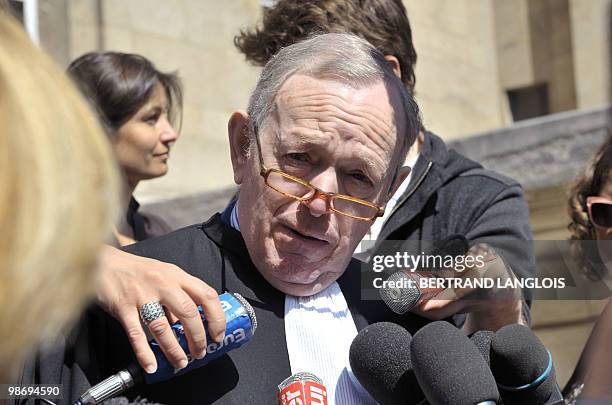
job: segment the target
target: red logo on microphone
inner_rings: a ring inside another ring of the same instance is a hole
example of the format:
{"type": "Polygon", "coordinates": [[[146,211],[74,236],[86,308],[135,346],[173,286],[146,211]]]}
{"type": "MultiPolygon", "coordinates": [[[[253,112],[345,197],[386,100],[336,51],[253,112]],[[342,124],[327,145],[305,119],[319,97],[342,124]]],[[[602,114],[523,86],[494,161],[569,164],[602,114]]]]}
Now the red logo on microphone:
{"type": "Polygon", "coordinates": [[[324,386],[317,377],[311,378],[306,372],[301,374],[292,376],[279,385],[279,403],[282,405],[327,405],[327,393],[324,386]]]}

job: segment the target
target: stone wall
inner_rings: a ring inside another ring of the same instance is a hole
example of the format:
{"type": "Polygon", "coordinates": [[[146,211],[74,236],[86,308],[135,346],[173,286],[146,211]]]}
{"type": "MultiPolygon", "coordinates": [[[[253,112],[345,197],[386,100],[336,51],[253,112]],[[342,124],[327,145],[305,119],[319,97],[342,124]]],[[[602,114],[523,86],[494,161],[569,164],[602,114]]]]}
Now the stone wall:
{"type": "Polygon", "coordinates": [[[517,179],[528,190],[563,184],[571,181],[582,167],[585,161],[602,142],[607,134],[612,133],[612,111],[607,107],[598,107],[580,111],[570,111],[523,121],[512,126],[472,135],[472,137],[451,142],[451,146],[461,153],[481,163],[486,167],[517,179]]]}
{"type": "Polygon", "coordinates": [[[185,94],[185,104],[181,139],[176,143],[170,163],[171,167],[168,175],[160,179],[144,182],[139,186],[138,195],[145,200],[157,200],[179,195],[189,195],[205,190],[213,190],[233,183],[227,138],[227,122],[231,113],[237,109],[246,108],[248,96],[256,81],[258,70],[246,64],[233,45],[233,38],[242,27],[253,24],[260,16],[260,6],[257,0],[235,0],[224,2],[212,0],[177,0],[167,1],[131,0],[104,0],[103,4],[104,22],[104,48],[141,53],[154,61],[162,69],[168,71],[178,71],[184,82],[185,94]]]}
{"type": "Polygon", "coordinates": [[[185,101],[181,137],[173,149],[168,176],[140,183],[136,194],[142,202],[157,201],[230,186],[233,182],[227,142],[227,122],[232,111],[246,108],[248,97],[255,84],[259,70],[247,64],[233,45],[233,38],[241,28],[253,25],[261,16],[261,6],[258,0],[234,0],[226,2],[211,0],[40,0],[42,44],[62,67],[85,52],[103,50],[138,53],[151,59],[161,71],[177,71],[184,84],[184,97],[185,101]]]}
{"type": "Polygon", "coordinates": [[[610,82],[610,34],[611,10],[612,0],[570,0],[570,8],[572,19],[572,40],[574,51],[574,65],[576,84],[577,108],[587,108],[607,104],[610,100],[611,91],[610,82]]]}
{"type": "Polygon", "coordinates": [[[416,97],[423,114],[425,126],[446,139],[455,138],[505,125],[505,106],[498,77],[493,9],[492,2],[488,0],[438,0],[434,1],[404,0],[412,28],[414,42],[418,57],[416,68],[416,97]]]}
{"type": "MultiPolygon", "coordinates": [[[[481,0],[404,0],[411,22],[418,56],[416,97],[422,109],[426,126],[447,140],[458,139],[512,124],[506,91],[547,81],[552,111],[599,106],[607,101],[609,92],[607,40],[608,9],[612,0],[513,0],[503,1],[481,0]]],[[[233,37],[242,28],[253,25],[261,16],[263,2],[256,0],[234,0],[227,2],[206,0],[40,0],[40,27],[42,44],[63,67],[82,53],[94,50],[115,50],[140,53],[154,61],[160,69],[179,72],[185,84],[185,105],[182,134],[173,151],[168,176],[141,183],[136,194],[142,202],[151,202],[231,187],[233,183],[227,143],[227,120],[233,110],[246,107],[248,96],[255,84],[259,70],[246,64],[232,44],[233,37]]]]}

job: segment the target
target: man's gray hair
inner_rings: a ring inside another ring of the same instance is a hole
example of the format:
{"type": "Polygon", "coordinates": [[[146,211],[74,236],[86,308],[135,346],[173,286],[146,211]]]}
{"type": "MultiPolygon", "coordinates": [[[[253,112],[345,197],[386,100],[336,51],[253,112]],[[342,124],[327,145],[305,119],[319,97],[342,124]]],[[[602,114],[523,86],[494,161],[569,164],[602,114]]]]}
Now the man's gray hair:
{"type": "MultiPolygon", "coordinates": [[[[330,33],[315,36],[282,49],[265,65],[255,89],[249,100],[248,112],[254,131],[262,131],[275,107],[275,99],[284,82],[291,76],[298,73],[317,78],[326,78],[339,81],[355,88],[362,88],[381,81],[397,92],[401,99],[406,127],[404,131],[404,141],[400,157],[401,163],[408,147],[412,145],[421,127],[421,123],[418,107],[413,98],[399,78],[395,75],[390,64],[379,51],[366,41],[352,34],[340,33],[330,33]]],[[[402,134],[397,134],[400,140],[402,134]]]]}

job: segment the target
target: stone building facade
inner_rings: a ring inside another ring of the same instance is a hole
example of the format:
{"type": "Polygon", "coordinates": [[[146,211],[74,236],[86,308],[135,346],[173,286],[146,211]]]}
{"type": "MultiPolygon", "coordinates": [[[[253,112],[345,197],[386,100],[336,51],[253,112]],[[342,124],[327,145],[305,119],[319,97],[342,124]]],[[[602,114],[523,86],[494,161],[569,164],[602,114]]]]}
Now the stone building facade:
{"type": "MultiPolygon", "coordinates": [[[[481,132],[506,127],[523,118],[604,105],[609,96],[608,42],[610,0],[404,0],[411,22],[418,56],[416,92],[426,126],[448,140],[468,137],[481,132]]],[[[176,145],[171,161],[171,171],[163,178],[142,183],[137,193],[144,203],[227,188],[233,184],[226,138],[226,125],[229,114],[237,108],[244,108],[258,74],[258,69],[246,64],[231,42],[241,28],[252,26],[260,19],[263,7],[275,0],[231,0],[222,2],[211,0],[12,0],[13,3],[35,4],[38,11],[36,28],[42,46],[63,66],[86,51],[113,50],[141,53],[152,60],[163,70],[178,71],[185,84],[185,108],[181,139],[176,145]]]]}

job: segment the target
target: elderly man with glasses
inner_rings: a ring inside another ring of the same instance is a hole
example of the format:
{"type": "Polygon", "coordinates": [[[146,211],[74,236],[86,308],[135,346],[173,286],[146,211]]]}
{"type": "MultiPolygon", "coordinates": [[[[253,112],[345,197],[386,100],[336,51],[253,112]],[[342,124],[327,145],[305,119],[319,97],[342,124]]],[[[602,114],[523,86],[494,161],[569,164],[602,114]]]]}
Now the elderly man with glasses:
{"type": "MultiPolygon", "coordinates": [[[[224,339],[225,319],[217,294],[227,291],[240,294],[253,307],[257,317],[257,333],[246,344],[201,367],[186,370],[161,383],[136,386],[127,395],[166,404],[275,404],[278,384],[297,372],[311,372],[326,385],[328,404],[369,404],[375,402],[352,375],[349,363],[349,348],[358,331],[370,324],[382,321],[395,322],[413,333],[429,321],[414,313],[396,314],[380,300],[363,300],[361,286],[368,286],[367,276],[373,276],[361,262],[351,256],[375,219],[383,215],[386,203],[411,170],[402,164],[421,127],[418,107],[383,55],[362,38],[349,34],[324,34],[284,48],[265,67],[245,111],[234,112],[229,121],[228,130],[234,180],[240,187],[237,198],[223,211],[207,221],[124,248],[147,265],[164,262],[186,271],[179,288],[166,271],[145,277],[130,265],[120,284],[111,288],[112,308],[92,308],[66,351],[42,358],[24,381],[43,383],[59,378],[64,385],[64,398],[77,399],[85,387],[138,361],[147,372],[154,373],[156,366],[141,325],[139,315],[172,366],[178,370],[233,341],[234,335],[224,339]],[[190,354],[188,358],[169,325],[180,318],[190,354]],[[201,306],[207,320],[208,340],[191,332],[202,325],[195,303],[201,306]],[[139,309],[119,304],[137,300],[139,309]],[[158,296],[151,292],[150,285],[158,286],[158,296]]],[[[480,306],[492,307],[494,311],[471,311],[465,324],[478,325],[478,320],[504,315],[504,309],[480,300],[480,306]]],[[[511,315],[520,310],[520,299],[512,296],[507,306],[511,315]]],[[[407,402],[418,402],[423,394],[416,392],[407,402]]]]}
{"type": "MultiPolygon", "coordinates": [[[[127,247],[128,252],[175,264],[219,292],[228,291],[241,294],[255,310],[258,326],[254,337],[243,346],[202,367],[162,383],[137,387],[132,393],[163,404],[267,404],[276,403],[277,385],[295,372],[308,371],[320,377],[327,389],[328,403],[349,404],[372,403],[372,399],[356,381],[350,370],[348,356],[350,344],[360,329],[374,322],[393,321],[413,332],[429,321],[412,314],[396,315],[381,302],[361,300],[361,264],[351,256],[374,219],[383,214],[386,202],[410,170],[401,165],[420,128],[419,109],[382,54],[365,41],[350,34],[325,34],[285,48],[264,69],[249,102],[248,110],[236,112],[229,119],[228,131],[234,179],[240,186],[238,197],[224,211],[205,222],[127,247]]],[[[90,364],[83,366],[91,384],[133,362],[128,337],[114,319],[101,312],[89,322],[90,364]]],[[[147,314],[164,319],[163,311],[147,314]]]]}

